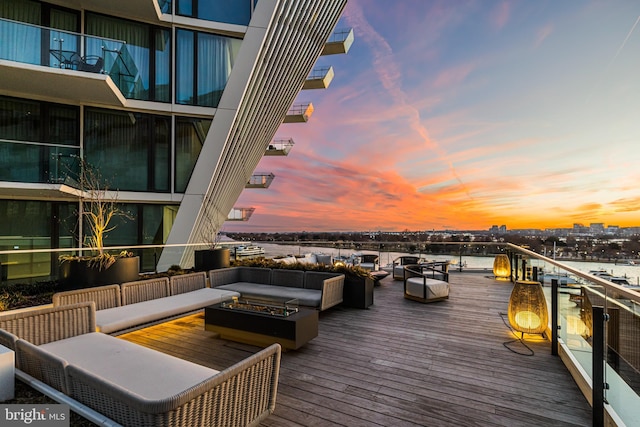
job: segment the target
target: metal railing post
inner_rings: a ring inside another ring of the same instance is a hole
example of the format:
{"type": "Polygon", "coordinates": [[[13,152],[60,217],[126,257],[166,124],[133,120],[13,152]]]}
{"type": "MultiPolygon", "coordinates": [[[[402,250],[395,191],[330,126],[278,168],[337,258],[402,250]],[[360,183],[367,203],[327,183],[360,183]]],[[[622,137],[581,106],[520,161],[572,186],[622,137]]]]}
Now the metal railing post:
{"type": "Polygon", "coordinates": [[[602,306],[592,306],[593,330],[592,369],[592,409],[593,427],[604,427],[604,405],[605,401],[604,394],[605,385],[604,378],[604,370],[605,362],[604,358],[605,352],[605,324],[607,317],[602,306]]]}
{"type": "Polygon", "coordinates": [[[559,328],[558,321],[558,279],[552,279],[551,282],[551,336],[551,354],[557,357],[558,353],[558,332],[559,328]]]}

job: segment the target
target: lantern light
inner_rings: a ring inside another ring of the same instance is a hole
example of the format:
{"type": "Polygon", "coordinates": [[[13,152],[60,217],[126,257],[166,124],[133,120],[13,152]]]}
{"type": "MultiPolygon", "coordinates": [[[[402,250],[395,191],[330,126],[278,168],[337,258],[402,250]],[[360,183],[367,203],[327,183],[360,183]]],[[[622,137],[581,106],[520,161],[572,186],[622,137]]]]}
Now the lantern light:
{"type": "Polygon", "coordinates": [[[535,334],[541,334],[545,332],[548,324],[548,314],[545,296],[540,282],[530,281],[516,281],[509,300],[508,313],[509,322],[513,329],[522,333],[535,334]]]}
{"type": "Polygon", "coordinates": [[[493,274],[497,280],[510,280],[511,276],[511,266],[509,257],[505,254],[497,254],[494,260],[493,267],[493,274]]]}

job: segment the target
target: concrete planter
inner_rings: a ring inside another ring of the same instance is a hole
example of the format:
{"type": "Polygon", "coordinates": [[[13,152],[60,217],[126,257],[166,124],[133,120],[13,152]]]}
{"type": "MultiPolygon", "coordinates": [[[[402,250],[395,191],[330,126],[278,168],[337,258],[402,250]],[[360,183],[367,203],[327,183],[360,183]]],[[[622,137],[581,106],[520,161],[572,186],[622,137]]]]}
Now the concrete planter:
{"type": "Polygon", "coordinates": [[[60,283],[63,289],[67,290],[80,289],[110,284],[117,284],[139,280],[139,257],[124,257],[116,259],[115,263],[108,268],[102,270],[95,266],[89,266],[89,261],[85,259],[78,259],[66,260],[62,262],[60,270],[60,283]]]}
{"type": "Polygon", "coordinates": [[[197,271],[207,271],[216,269],[225,268],[230,266],[230,250],[226,248],[215,248],[217,249],[198,250],[194,251],[194,269],[197,271]]]}

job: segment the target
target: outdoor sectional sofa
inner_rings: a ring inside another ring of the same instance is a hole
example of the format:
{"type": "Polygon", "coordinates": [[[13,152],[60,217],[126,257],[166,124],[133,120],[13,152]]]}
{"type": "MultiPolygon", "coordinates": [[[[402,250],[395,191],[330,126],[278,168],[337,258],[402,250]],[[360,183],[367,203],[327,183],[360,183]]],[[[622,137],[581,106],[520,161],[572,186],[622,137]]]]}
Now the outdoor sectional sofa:
{"type": "Polygon", "coordinates": [[[67,403],[74,402],[73,408],[96,422],[114,425],[113,422],[126,426],[237,426],[256,425],[274,411],[279,372],[281,348],[276,343],[220,372],[96,331],[95,305],[92,301],[63,306],[10,313],[0,316],[0,343],[16,352],[17,376],[32,384],[43,384],[52,389],[51,396],[67,403]]]}
{"type": "Polygon", "coordinates": [[[115,285],[109,285],[62,292],[54,294],[52,303],[55,307],[74,303],[91,301],[95,303],[96,309],[96,324],[98,332],[111,333],[121,331],[188,313],[241,295],[231,290],[207,288],[206,272],[199,272],[181,275],[143,280],[115,285]]]}
{"type": "Polygon", "coordinates": [[[210,288],[239,292],[243,298],[277,300],[281,301],[297,299],[299,305],[312,307],[322,311],[341,303],[343,299],[343,291],[345,278],[344,274],[326,272],[263,268],[255,267],[230,267],[209,271],[210,288]]]}

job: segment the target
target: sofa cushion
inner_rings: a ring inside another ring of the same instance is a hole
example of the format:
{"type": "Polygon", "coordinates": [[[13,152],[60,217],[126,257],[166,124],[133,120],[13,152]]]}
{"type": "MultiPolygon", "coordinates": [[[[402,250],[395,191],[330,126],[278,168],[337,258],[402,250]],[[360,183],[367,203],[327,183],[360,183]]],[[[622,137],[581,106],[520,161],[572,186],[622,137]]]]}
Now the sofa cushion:
{"type": "Polygon", "coordinates": [[[270,282],[271,268],[247,267],[238,267],[240,272],[240,276],[238,281],[265,284],[269,284],[270,282]]]}
{"type": "MultiPolygon", "coordinates": [[[[449,295],[449,283],[443,281],[426,278],[426,289],[427,287],[426,299],[444,298],[449,295]]],[[[424,287],[425,279],[421,277],[411,277],[406,280],[406,288],[405,293],[411,296],[420,298],[424,298],[424,287]]]]}
{"type": "Polygon", "coordinates": [[[86,370],[110,383],[114,383],[148,400],[161,399],[179,393],[211,377],[219,372],[142,346],[101,333],[89,333],[41,345],[39,347],[67,361],[70,365],[74,365],[86,370]]]}
{"type": "Polygon", "coordinates": [[[217,288],[205,288],[186,293],[117,307],[96,312],[96,322],[98,330],[105,333],[110,333],[124,329],[192,311],[226,300],[239,295],[238,293],[217,288]]]}
{"type": "Polygon", "coordinates": [[[243,298],[276,301],[284,302],[288,300],[297,299],[299,305],[311,307],[320,307],[322,294],[319,290],[314,290],[290,287],[268,285],[244,282],[235,283],[221,286],[215,289],[222,289],[239,292],[243,298]]]}
{"type": "Polygon", "coordinates": [[[298,270],[274,269],[271,273],[270,280],[270,284],[280,286],[292,287],[297,288],[304,288],[304,271],[298,270]]]}

